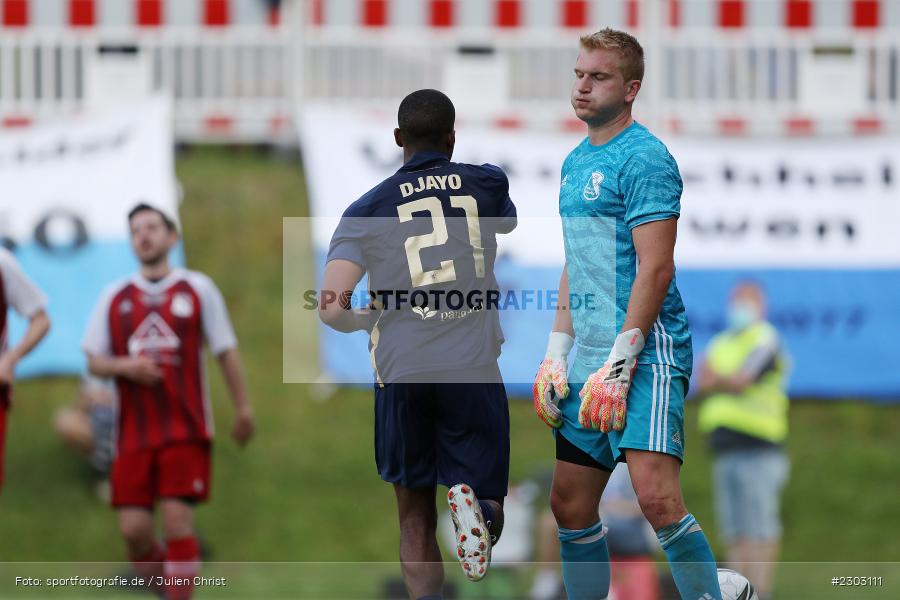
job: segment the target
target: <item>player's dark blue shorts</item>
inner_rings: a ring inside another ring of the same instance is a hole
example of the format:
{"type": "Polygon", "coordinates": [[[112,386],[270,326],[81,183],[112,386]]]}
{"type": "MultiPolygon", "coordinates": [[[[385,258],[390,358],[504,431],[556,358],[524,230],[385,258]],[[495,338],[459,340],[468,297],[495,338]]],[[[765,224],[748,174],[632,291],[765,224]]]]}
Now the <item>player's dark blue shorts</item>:
{"type": "Polygon", "coordinates": [[[497,365],[493,364],[486,367],[471,368],[455,373],[443,372],[432,377],[417,374],[414,381],[402,380],[375,388],[375,455],[379,474],[385,481],[413,489],[432,487],[439,484],[449,487],[464,482],[471,486],[479,498],[503,498],[507,492],[509,465],[509,417],[507,396],[497,365]]]}

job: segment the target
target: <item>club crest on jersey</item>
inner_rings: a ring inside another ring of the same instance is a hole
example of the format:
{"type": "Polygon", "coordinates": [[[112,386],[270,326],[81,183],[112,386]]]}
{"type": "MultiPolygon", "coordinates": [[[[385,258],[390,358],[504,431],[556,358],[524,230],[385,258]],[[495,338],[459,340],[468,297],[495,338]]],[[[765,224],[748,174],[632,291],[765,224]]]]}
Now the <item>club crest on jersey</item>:
{"type": "Polygon", "coordinates": [[[160,315],[152,311],[140,324],[128,340],[128,348],[130,356],[135,356],[143,354],[154,354],[178,349],[180,345],[180,339],[160,315]]]}
{"type": "Polygon", "coordinates": [[[600,186],[604,179],[604,175],[599,172],[593,172],[589,181],[586,185],[583,191],[583,197],[587,202],[592,202],[598,199],[600,195],[600,186]]]}
{"type": "Polygon", "coordinates": [[[176,292],[172,298],[170,308],[173,315],[180,318],[186,318],[192,316],[194,309],[194,304],[191,295],[185,292],[176,292]]]}

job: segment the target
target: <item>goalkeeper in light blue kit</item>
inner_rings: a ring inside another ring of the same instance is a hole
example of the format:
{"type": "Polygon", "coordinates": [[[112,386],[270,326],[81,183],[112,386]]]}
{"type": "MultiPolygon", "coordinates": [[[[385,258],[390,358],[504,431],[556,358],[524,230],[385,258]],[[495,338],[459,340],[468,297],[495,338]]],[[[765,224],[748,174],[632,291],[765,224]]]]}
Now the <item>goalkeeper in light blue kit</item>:
{"type": "Polygon", "coordinates": [[[554,430],[557,457],[550,503],[558,524],[564,580],[569,599],[607,598],[610,578],[609,556],[597,506],[615,463],[626,461],[642,511],[656,532],[683,600],[721,600],[715,561],[702,529],[684,505],[679,482],[684,443],[683,410],[692,364],[691,339],[683,304],[675,284],[673,256],[682,187],[678,166],[663,144],[630,116],[644,71],[642,46],[628,33],[607,29],[581,38],[581,51],[576,62],[572,101],[577,117],[588,125],[588,136],[567,156],[562,169],[559,203],[563,224],[566,262],[560,281],[559,298],[572,299],[571,310],[561,300],[545,356],[533,386],[537,415],[554,430]],[[575,344],[578,352],[569,374],[567,358],[575,344]]]}

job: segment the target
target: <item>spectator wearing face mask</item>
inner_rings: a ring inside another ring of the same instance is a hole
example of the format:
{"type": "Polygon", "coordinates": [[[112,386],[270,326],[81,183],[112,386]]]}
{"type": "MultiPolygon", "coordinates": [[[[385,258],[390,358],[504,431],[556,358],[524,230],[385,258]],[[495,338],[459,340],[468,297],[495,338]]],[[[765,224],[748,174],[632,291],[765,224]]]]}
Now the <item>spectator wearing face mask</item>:
{"type": "Polygon", "coordinates": [[[727,548],[729,566],[746,575],[754,583],[761,600],[770,600],[775,565],[779,555],[782,528],[780,516],[780,496],[789,474],[789,461],[784,445],[788,433],[787,358],[776,330],[766,319],[766,300],[762,288],[754,282],[744,281],[734,287],[728,309],[728,328],[711,339],[700,373],[699,394],[702,401],[699,413],[699,426],[708,436],[714,456],[713,477],[716,514],[719,531],[727,548]]]}

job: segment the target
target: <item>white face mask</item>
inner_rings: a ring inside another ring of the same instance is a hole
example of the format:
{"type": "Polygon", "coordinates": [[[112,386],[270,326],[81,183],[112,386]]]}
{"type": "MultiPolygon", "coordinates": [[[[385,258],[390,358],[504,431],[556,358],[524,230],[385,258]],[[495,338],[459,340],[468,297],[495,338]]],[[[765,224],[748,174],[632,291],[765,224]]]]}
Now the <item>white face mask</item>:
{"type": "Polygon", "coordinates": [[[736,329],[742,329],[756,322],[759,318],[759,313],[757,307],[752,303],[738,300],[731,304],[727,312],[727,320],[729,328],[736,329]]]}

